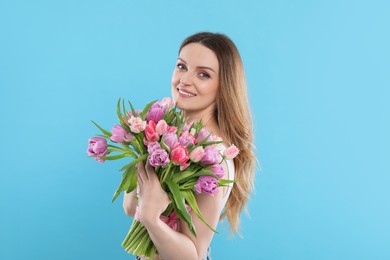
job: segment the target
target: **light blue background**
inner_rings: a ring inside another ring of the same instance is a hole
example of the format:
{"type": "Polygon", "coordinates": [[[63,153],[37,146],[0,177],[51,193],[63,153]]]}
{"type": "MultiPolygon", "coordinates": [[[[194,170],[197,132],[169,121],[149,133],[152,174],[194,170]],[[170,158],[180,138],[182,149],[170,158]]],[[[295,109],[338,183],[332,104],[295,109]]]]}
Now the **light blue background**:
{"type": "Polygon", "coordinates": [[[214,237],[211,250],[215,259],[390,259],[389,151],[390,47],[390,6],[388,1],[193,1],[189,3],[181,1],[13,1],[0,1],[0,113],[1,119],[0,180],[0,259],[133,259],[119,247],[132,221],[124,215],[120,199],[111,205],[111,197],[120,180],[120,162],[99,164],[86,156],[87,139],[98,132],[89,120],[93,119],[109,129],[115,122],[115,103],[119,97],[131,99],[138,108],[153,99],[170,95],[170,79],[180,42],[188,35],[204,30],[226,33],[236,42],[246,67],[251,105],[254,116],[257,153],[262,169],[257,171],[256,191],[249,204],[250,217],[242,216],[242,240],[238,236],[229,241],[226,225],[218,227],[222,233],[214,237]]]}

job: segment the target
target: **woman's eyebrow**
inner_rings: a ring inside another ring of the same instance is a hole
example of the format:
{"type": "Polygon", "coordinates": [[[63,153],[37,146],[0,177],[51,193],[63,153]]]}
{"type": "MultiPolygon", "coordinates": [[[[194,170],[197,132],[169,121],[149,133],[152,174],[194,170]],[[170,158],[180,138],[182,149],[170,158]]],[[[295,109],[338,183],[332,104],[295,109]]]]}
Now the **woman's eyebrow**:
{"type": "Polygon", "coordinates": [[[186,64],[188,63],[183,59],[179,57],[178,56],[178,60],[180,60],[186,64]]]}
{"type": "Polygon", "coordinates": [[[213,71],[215,74],[215,72],[212,68],[205,66],[199,66],[196,68],[203,69],[207,69],[213,71]]]}
{"type": "MultiPolygon", "coordinates": [[[[215,74],[215,70],[212,69],[212,68],[205,66],[197,66],[197,68],[202,69],[207,69],[213,71],[215,74]]],[[[179,57],[178,56],[178,60],[182,61],[183,63],[187,64],[187,62],[183,59],[179,57]]]]}

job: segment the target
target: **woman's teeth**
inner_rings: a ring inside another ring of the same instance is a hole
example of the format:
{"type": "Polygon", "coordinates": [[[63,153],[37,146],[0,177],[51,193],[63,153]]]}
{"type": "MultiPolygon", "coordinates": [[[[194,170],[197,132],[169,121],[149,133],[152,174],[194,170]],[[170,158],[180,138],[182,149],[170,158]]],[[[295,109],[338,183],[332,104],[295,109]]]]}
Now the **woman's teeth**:
{"type": "Polygon", "coordinates": [[[191,94],[180,90],[181,89],[178,89],[179,93],[189,97],[197,96],[195,94],[191,94]]]}

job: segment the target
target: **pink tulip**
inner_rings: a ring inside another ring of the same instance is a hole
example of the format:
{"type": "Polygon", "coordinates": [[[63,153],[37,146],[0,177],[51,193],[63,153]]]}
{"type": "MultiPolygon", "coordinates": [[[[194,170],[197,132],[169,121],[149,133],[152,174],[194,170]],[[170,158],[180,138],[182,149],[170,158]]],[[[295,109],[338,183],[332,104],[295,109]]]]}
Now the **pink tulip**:
{"type": "Polygon", "coordinates": [[[239,150],[234,144],[224,150],[224,155],[226,160],[230,160],[236,157],[239,153],[239,150]]]}
{"type": "Polygon", "coordinates": [[[168,131],[169,126],[168,125],[165,120],[161,120],[157,123],[156,127],[156,131],[160,136],[167,133],[168,131]]]}
{"type": "Polygon", "coordinates": [[[205,152],[202,146],[199,146],[197,147],[191,151],[190,155],[189,156],[191,161],[195,162],[199,162],[203,157],[205,153],[205,152]]]}
{"type": "MultiPolygon", "coordinates": [[[[211,135],[208,140],[210,142],[218,142],[216,141],[220,142],[224,140],[220,137],[215,135],[211,135]]],[[[217,149],[215,150],[222,150],[224,149],[224,145],[223,147],[222,143],[219,143],[217,144],[212,145],[217,149]]]]}
{"type": "Polygon", "coordinates": [[[218,191],[218,184],[217,180],[213,177],[211,176],[206,175],[199,177],[199,178],[197,182],[194,186],[195,190],[198,194],[202,193],[212,195],[216,194],[218,191]]]}
{"type": "Polygon", "coordinates": [[[189,165],[190,167],[190,163],[188,162],[181,164],[180,167],[180,171],[184,171],[189,165]]]}
{"type": "Polygon", "coordinates": [[[184,146],[189,147],[187,146],[192,145],[196,144],[196,140],[194,136],[187,131],[180,133],[179,142],[180,142],[182,146],[184,146]]]}
{"type": "Polygon", "coordinates": [[[171,98],[167,97],[166,97],[162,99],[160,103],[160,105],[164,107],[165,111],[166,110],[170,109],[173,105],[173,100],[171,98]]]}
{"type": "Polygon", "coordinates": [[[134,139],[134,135],[133,135],[125,130],[122,126],[118,125],[114,125],[114,126],[111,131],[112,135],[110,138],[113,142],[121,143],[125,142],[129,143],[130,142],[134,139]]]}
{"type": "Polygon", "coordinates": [[[176,231],[178,230],[179,224],[179,219],[175,212],[174,211],[168,216],[161,215],[160,218],[163,222],[167,224],[170,228],[176,231]]]}
{"type": "Polygon", "coordinates": [[[94,137],[89,139],[89,143],[88,147],[87,152],[88,155],[94,157],[96,161],[102,163],[105,161],[102,157],[101,159],[100,156],[106,156],[107,154],[107,140],[101,137],[94,137]]]}
{"type": "Polygon", "coordinates": [[[175,133],[177,132],[178,128],[174,126],[169,126],[167,130],[167,132],[172,133],[176,134],[175,133]]]}
{"type": "Polygon", "coordinates": [[[187,162],[189,159],[188,151],[186,147],[179,145],[181,144],[177,144],[172,148],[171,153],[171,158],[174,163],[178,165],[180,165],[184,167],[188,167],[189,163],[188,165],[187,162]]]}
{"type": "Polygon", "coordinates": [[[139,117],[137,117],[131,116],[128,122],[130,126],[130,130],[134,133],[140,133],[140,132],[145,130],[146,125],[146,121],[144,121],[139,117]]]}
{"type": "MultiPolygon", "coordinates": [[[[128,115],[124,115],[123,118],[124,122],[127,123],[128,123],[128,121],[133,115],[133,114],[131,111],[126,114],[128,115]]],[[[133,116],[138,117],[139,117],[139,116],[142,111],[140,110],[135,110],[135,115],[133,116]]]]}
{"type": "Polygon", "coordinates": [[[157,141],[159,140],[159,136],[157,132],[156,131],[156,123],[152,120],[150,120],[146,126],[145,129],[145,138],[148,142],[152,142],[157,141]]]}

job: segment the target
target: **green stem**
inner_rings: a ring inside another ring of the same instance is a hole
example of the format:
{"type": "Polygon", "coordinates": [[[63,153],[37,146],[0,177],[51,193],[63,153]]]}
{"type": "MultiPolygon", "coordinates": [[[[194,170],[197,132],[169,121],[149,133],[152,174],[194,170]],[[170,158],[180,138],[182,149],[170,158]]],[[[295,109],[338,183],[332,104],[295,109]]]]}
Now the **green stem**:
{"type": "Polygon", "coordinates": [[[148,233],[146,233],[139,242],[137,246],[133,252],[134,255],[145,255],[145,253],[143,250],[142,252],[143,246],[147,241],[149,239],[150,241],[148,233]]]}
{"type": "Polygon", "coordinates": [[[161,184],[165,184],[165,183],[167,179],[171,174],[172,168],[175,166],[171,163],[170,163],[166,171],[164,171],[161,177],[160,182],[161,184]]]}
{"type": "Polygon", "coordinates": [[[132,248],[138,244],[139,243],[138,239],[146,234],[148,234],[146,229],[143,225],[139,225],[141,226],[141,228],[138,233],[131,236],[130,240],[126,248],[126,251],[132,251],[132,248]]]}
{"type": "Polygon", "coordinates": [[[141,230],[142,226],[138,221],[134,220],[132,225],[126,237],[122,243],[122,247],[127,247],[129,240],[141,230]]]}

